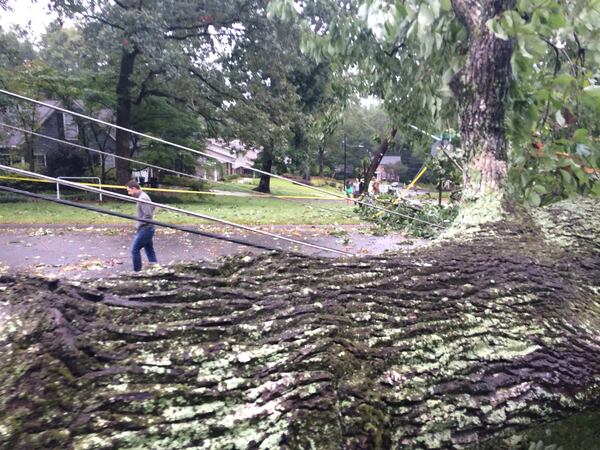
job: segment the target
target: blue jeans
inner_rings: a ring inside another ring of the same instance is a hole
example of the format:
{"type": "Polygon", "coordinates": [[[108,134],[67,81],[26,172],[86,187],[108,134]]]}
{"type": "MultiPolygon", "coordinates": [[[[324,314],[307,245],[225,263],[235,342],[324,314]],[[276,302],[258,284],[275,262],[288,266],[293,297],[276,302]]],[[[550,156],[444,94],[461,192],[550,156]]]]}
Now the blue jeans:
{"type": "Polygon", "coordinates": [[[140,252],[143,247],[145,251],[149,262],[157,262],[157,260],[152,241],[154,233],[154,227],[143,227],[137,231],[132,244],[131,249],[133,264],[133,271],[140,271],[142,267],[142,261],[140,252]]]}

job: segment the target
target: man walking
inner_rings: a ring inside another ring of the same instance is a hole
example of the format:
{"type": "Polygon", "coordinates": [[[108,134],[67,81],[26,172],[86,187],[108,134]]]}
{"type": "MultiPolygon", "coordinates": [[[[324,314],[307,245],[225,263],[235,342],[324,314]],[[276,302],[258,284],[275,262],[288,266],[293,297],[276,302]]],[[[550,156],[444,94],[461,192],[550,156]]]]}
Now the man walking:
{"type": "MultiPolygon", "coordinates": [[[[154,234],[154,225],[146,222],[138,221],[136,224],[136,233],[131,247],[131,251],[133,263],[133,270],[137,272],[142,269],[141,249],[144,248],[149,262],[157,263],[157,260],[152,241],[154,234]]],[[[134,180],[128,182],[126,186],[128,195],[138,199],[150,202],[150,198],[146,193],[142,191],[140,185],[134,180]]],[[[136,217],[139,219],[153,219],[154,206],[138,202],[137,204],[136,217]]]]}

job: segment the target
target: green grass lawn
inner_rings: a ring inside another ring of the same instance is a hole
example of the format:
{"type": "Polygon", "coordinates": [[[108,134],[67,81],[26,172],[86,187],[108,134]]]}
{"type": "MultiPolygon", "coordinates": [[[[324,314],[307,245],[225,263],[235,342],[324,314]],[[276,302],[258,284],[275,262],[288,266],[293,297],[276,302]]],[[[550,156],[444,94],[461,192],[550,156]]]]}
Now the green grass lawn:
{"type": "MultiPolygon", "coordinates": [[[[201,202],[171,204],[175,207],[246,225],[281,224],[344,224],[359,223],[360,219],[352,212],[352,207],[342,202],[330,202],[314,201],[307,203],[301,203],[297,201],[286,201],[270,198],[222,197],[207,197],[201,202]]],[[[78,224],[91,225],[100,224],[131,223],[127,220],[45,201],[29,201],[14,203],[0,203],[0,224],[78,224]]],[[[158,210],[155,216],[157,220],[178,224],[212,223],[207,221],[171,211],[158,210]]],[[[135,215],[135,205],[122,202],[91,203],[91,204],[126,214],[135,215]]]]}
{"type": "MultiPolygon", "coordinates": [[[[328,198],[327,194],[302,186],[294,184],[288,181],[272,178],[270,182],[271,194],[277,196],[300,196],[313,197],[328,198]]],[[[247,178],[238,180],[227,183],[209,183],[210,189],[225,191],[234,191],[252,193],[252,189],[258,186],[259,178],[247,178]]],[[[327,185],[317,187],[318,189],[340,195],[342,194],[341,190],[327,185]]],[[[255,195],[261,195],[257,193],[255,195]]]]}

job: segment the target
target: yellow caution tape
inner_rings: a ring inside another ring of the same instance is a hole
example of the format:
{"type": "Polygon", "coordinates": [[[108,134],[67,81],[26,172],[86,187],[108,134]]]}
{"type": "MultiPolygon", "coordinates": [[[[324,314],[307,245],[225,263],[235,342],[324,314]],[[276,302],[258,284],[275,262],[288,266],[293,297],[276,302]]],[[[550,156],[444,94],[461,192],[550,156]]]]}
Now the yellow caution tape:
{"type": "MultiPolygon", "coordinates": [[[[237,194],[231,193],[219,193],[207,191],[186,190],[180,189],[169,189],[144,187],[143,190],[148,191],[172,193],[198,194],[220,196],[218,195],[229,196],[238,196],[237,194]]],[[[57,184],[53,181],[22,177],[4,176],[0,176],[0,179],[7,179],[14,180],[35,182],[57,184]]],[[[270,196],[277,198],[313,199],[324,200],[345,200],[335,197],[328,198],[326,197],[300,196],[270,196]]],[[[95,187],[118,189],[126,190],[126,187],[118,185],[106,184],[91,183],[83,182],[85,183],[76,182],[79,184],[95,187]]],[[[260,198],[265,198],[264,196],[249,194],[249,196],[260,198]]]]}
{"type": "Polygon", "coordinates": [[[30,178],[14,177],[10,176],[0,176],[0,179],[6,179],[17,180],[28,181],[37,182],[50,183],[55,184],[54,182],[46,180],[42,180],[38,179],[30,178]]]}

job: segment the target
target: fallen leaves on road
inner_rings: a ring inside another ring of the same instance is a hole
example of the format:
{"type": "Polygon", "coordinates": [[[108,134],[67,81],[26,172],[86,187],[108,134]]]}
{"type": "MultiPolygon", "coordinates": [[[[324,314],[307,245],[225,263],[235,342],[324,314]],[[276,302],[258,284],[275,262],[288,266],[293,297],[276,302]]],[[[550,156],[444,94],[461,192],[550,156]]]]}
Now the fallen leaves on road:
{"type": "Polygon", "coordinates": [[[57,233],[53,230],[45,228],[40,228],[38,229],[33,231],[28,234],[28,236],[32,237],[37,236],[44,236],[51,235],[62,234],[62,232],[57,233]]]}

